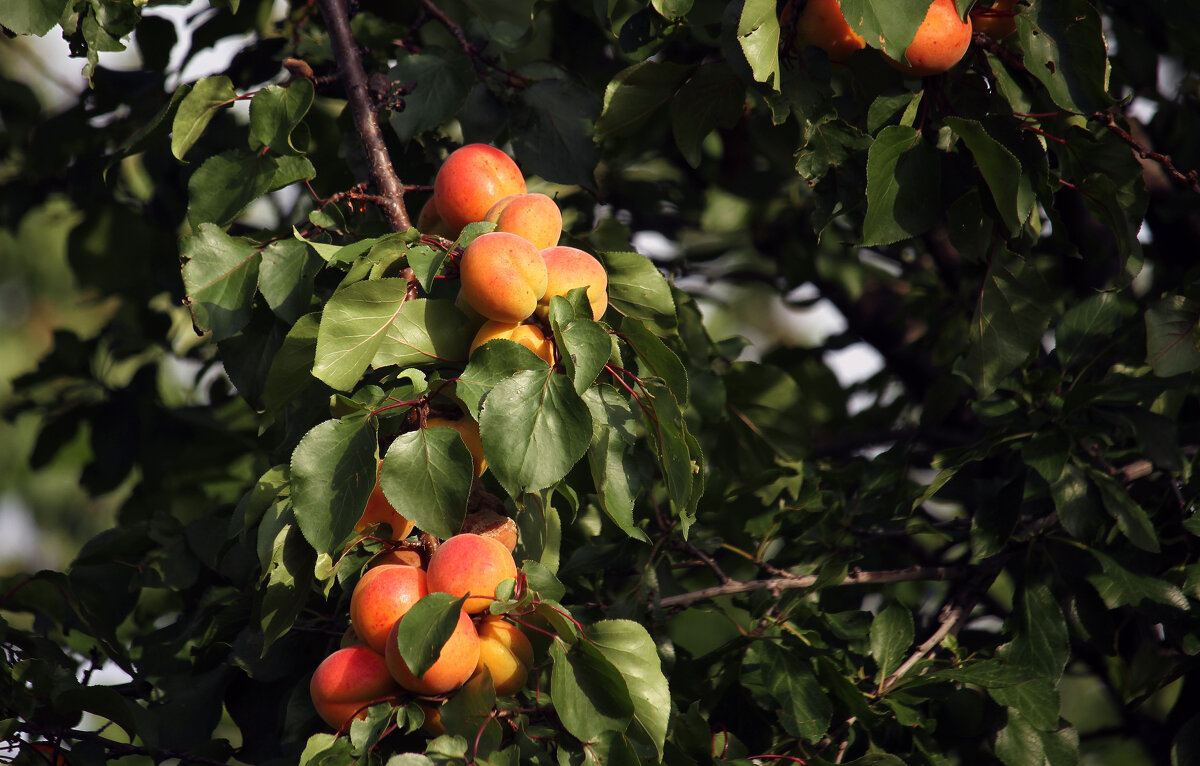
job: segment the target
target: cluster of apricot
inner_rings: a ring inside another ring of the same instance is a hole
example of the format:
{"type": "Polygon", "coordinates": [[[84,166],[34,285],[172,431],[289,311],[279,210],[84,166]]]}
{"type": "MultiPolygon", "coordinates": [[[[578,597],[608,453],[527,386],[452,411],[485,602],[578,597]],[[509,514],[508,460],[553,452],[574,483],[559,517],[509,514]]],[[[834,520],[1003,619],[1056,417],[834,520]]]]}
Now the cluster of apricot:
{"type": "MultiPolygon", "coordinates": [[[[404,689],[419,697],[438,698],[455,691],[477,673],[488,672],[498,696],[513,695],[523,687],[534,660],[530,642],[521,630],[501,616],[488,613],[488,606],[494,601],[497,585],[518,575],[510,548],[495,538],[465,532],[447,539],[430,555],[425,568],[414,555],[413,563],[383,563],[370,567],[354,587],[350,602],[351,627],[343,646],[325,658],[315,671],[310,682],[311,699],[318,714],[329,725],[340,730],[356,718],[365,718],[369,705],[397,699],[404,689]],[[432,665],[419,676],[410,669],[399,649],[398,633],[401,623],[416,603],[428,595],[439,592],[465,598],[454,630],[432,665]]],[[[426,713],[426,728],[435,732],[439,718],[436,698],[420,703],[426,713]]]]}
{"type": "Polygon", "coordinates": [[[526,181],[516,164],[503,151],[484,144],[469,144],[452,152],[437,172],[433,194],[418,217],[418,229],[425,234],[433,234],[454,240],[470,222],[492,222],[496,229],[472,240],[459,258],[459,307],[483,321],[470,347],[471,352],[491,339],[504,338],[522,344],[553,366],[555,349],[544,324],[551,298],[584,287],[595,320],[601,318],[607,306],[607,275],[600,261],[582,249],[558,244],[562,230],[562,214],[554,200],[544,194],[527,192],[526,181]]]}
{"type": "MultiPolygon", "coordinates": [[[[998,39],[1015,32],[1014,9],[1017,0],[994,0],[976,4],[965,20],[960,17],[954,0],[933,0],[911,43],[903,55],[908,63],[901,63],[884,48],[885,60],[907,74],[925,76],[946,72],[960,61],[966,53],[974,31],[979,31],[998,39]]],[[[835,63],[844,63],[850,55],[866,46],[866,40],[851,28],[844,17],[839,0],[808,0],[796,21],[796,39],[799,44],[820,47],[835,63]]]]}

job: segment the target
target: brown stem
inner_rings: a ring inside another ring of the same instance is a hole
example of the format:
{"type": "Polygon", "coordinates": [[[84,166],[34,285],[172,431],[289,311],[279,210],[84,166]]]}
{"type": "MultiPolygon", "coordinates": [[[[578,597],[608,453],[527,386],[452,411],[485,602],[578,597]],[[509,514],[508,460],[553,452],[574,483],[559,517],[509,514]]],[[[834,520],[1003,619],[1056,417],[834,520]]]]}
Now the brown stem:
{"type": "Polygon", "coordinates": [[[404,188],[392,165],[368,90],[368,86],[358,47],[352,36],[344,0],[317,0],[329,33],[334,56],[338,63],[338,74],[346,94],[354,123],[366,156],[371,182],[382,194],[373,201],[378,204],[392,231],[403,231],[412,227],[403,199],[404,188]]]}
{"type": "Polygon", "coordinates": [[[1200,193],[1200,174],[1195,169],[1185,174],[1175,166],[1170,156],[1155,152],[1142,144],[1128,132],[1119,126],[1111,113],[1104,111],[1099,111],[1090,116],[1100,122],[1136,152],[1140,158],[1153,160],[1161,165],[1173,179],[1187,185],[1196,193],[1200,193]]]}

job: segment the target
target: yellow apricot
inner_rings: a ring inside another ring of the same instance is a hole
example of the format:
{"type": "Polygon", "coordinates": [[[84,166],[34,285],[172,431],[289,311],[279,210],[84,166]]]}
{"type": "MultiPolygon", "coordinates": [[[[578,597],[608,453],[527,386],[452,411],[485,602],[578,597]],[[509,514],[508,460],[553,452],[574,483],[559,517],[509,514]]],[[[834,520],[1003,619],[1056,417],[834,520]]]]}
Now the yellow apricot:
{"type": "Polygon", "coordinates": [[[354,531],[362,533],[368,530],[373,524],[382,523],[388,523],[392,531],[391,540],[404,540],[411,532],[415,524],[398,513],[384,495],[381,484],[378,479],[383,462],[380,458],[377,468],[377,479],[375,487],[369,497],[365,508],[360,518],[354,527],[354,531]]]}
{"type": "Polygon", "coordinates": [[[865,48],[865,39],[851,29],[844,16],[838,0],[808,0],[803,9],[798,20],[796,37],[799,44],[815,46],[825,51],[831,61],[843,63],[856,51],[865,48]]]}
{"type": "Polygon", "coordinates": [[[533,649],[526,635],[516,626],[497,615],[488,615],[479,623],[480,651],[479,668],[487,667],[492,679],[496,694],[500,696],[510,696],[525,686],[529,671],[534,663],[533,649]]]}
{"type": "Polygon", "coordinates": [[[468,224],[484,220],[488,210],[500,199],[511,194],[525,193],[525,180],[515,162],[499,149],[483,144],[471,144],[459,148],[450,154],[437,173],[434,184],[434,196],[439,214],[446,227],[456,235],[468,224]]]}
{"type": "Polygon", "coordinates": [[[489,319],[513,323],[520,322],[532,315],[547,286],[546,264],[536,247],[520,236],[505,232],[490,232],[477,237],[463,252],[459,265],[462,295],[474,310],[489,319]]]}
{"type": "Polygon", "coordinates": [[[518,343],[528,348],[552,366],[555,364],[555,345],[536,325],[504,322],[489,320],[480,329],[471,343],[470,352],[492,340],[505,339],[518,343]]]}
{"type": "Polygon", "coordinates": [[[541,250],[541,256],[547,268],[547,287],[539,302],[539,309],[543,311],[548,309],[551,298],[555,296],[565,296],[572,289],[586,286],[588,299],[595,320],[599,320],[603,315],[607,307],[607,274],[603,266],[595,257],[580,249],[567,246],[557,246],[541,250]]]}
{"type": "Polygon", "coordinates": [[[496,231],[516,234],[529,241],[540,250],[557,245],[562,232],[562,215],[556,203],[549,196],[539,193],[526,193],[507,196],[499,201],[488,211],[485,220],[497,223],[496,231]]]}
{"type": "Polygon", "coordinates": [[[398,629],[404,618],[397,621],[389,634],[385,655],[387,667],[395,681],[410,691],[429,696],[444,694],[458,688],[469,679],[478,664],[479,650],[479,637],[473,622],[465,612],[460,611],[458,622],[452,635],[443,646],[437,659],[420,679],[415,676],[404,661],[397,644],[398,629]]]}
{"type": "Polygon", "coordinates": [[[905,64],[894,59],[884,50],[886,60],[894,67],[909,74],[926,76],[946,72],[962,59],[970,43],[972,35],[972,23],[969,17],[965,21],[959,16],[954,0],[933,0],[912,42],[904,52],[905,64]]]}

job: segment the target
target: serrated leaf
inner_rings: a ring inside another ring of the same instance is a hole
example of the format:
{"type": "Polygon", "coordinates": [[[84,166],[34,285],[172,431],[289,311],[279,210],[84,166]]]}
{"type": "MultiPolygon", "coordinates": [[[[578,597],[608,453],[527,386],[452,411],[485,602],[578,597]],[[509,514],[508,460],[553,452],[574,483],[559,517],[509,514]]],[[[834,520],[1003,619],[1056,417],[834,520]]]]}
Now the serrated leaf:
{"type": "Polygon", "coordinates": [[[1101,500],[1111,516],[1115,518],[1122,533],[1137,547],[1151,553],[1160,553],[1160,547],[1154,525],[1145,509],[1135,502],[1113,477],[1099,471],[1091,471],[1091,478],[1100,491],[1101,500]]]}
{"type": "Polygon", "coordinates": [[[869,634],[871,656],[875,659],[877,667],[877,680],[881,682],[897,669],[908,653],[914,638],[914,630],[912,616],[908,609],[901,604],[893,603],[876,615],[872,622],[869,634]]]}
{"type": "Polygon", "coordinates": [[[452,118],[465,104],[470,87],[475,80],[469,59],[456,50],[431,46],[420,52],[407,52],[388,73],[389,84],[412,84],[414,88],[403,96],[405,106],[403,110],[392,112],[389,123],[402,142],[407,142],[420,133],[436,128],[452,118]]]}
{"type": "Polygon", "coordinates": [[[924,674],[921,678],[930,680],[943,679],[976,685],[986,688],[1012,686],[1036,679],[1033,671],[1013,666],[998,660],[984,660],[967,664],[960,667],[937,670],[924,674]]]}
{"type": "Polygon", "coordinates": [[[1200,347],[1197,343],[1197,329],[1200,324],[1200,303],[1180,295],[1174,295],[1163,299],[1146,310],[1145,317],[1147,354],[1146,359],[1158,376],[1167,377],[1190,372],[1200,367],[1200,347]]]}
{"type": "Polygon", "coordinates": [[[850,28],[863,37],[870,47],[884,48],[898,61],[910,44],[926,14],[932,0],[841,0],[841,9],[850,28]]]}
{"type": "Polygon", "coordinates": [[[995,754],[1008,766],[1045,766],[1046,760],[1041,734],[1027,719],[1014,709],[1008,709],[1006,725],[996,734],[995,754]]]}
{"type": "Polygon", "coordinates": [[[393,278],[355,283],[334,293],[326,304],[322,314],[318,337],[313,375],[337,390],[348,391],[352,389],[383,344],[391,325],[404,307],[408,284],[406,280],[393,278]]]}
{"type": "Polygon", "coordinates": [[[912,128],[903,126],[889,126],[880,131],[868,151],[866,192],[867,208],[863,223],[862,246],[885,245],[916,236],[927,231],[942,214],[940,157],[938,152],[924,141],[920,133],[912,128]]]}
{"type": "Polygon", "coordinates": [[[301,241],[294,239],[285,239],[272,242],[263,249],[258,276],[258,286],[271,309],[285,322],[293,323],[309,311],[315,277],[322,264],[321,260],[301,241]]]}
{"type": "Polygon", "coordinates": [[[7,28],[17,35],[32,35],[41,37],[47,34],[58,22],[60,17],[68,4],[69,0],[8,0],[0,5],[0,25],[7,28]]]}
{"type": "Polygon", "coordinates": [[[446,260],[448,252],[440,248],[434,248],[427,245],[418,245],[408,249],[406,254],[408,265],[412,269],[422,289],[428,292],[432,290],[434,277],[439,273],[446,260]]]}
{"type": "Polygon", "coordinates": [[[212,119],[219,110],[233,103],[237,94],[230,79],[222,74],[204,78],[196,82],[178,106],[172,125],[171,152],[180,161],[200,137],[212,119]]]}
{"type": "Polygon", "coordinates": [[[517,160],[526,174],[539,176],[550,182],[562,184],[576,184],[590,190],[596,190],[594,172],[600,158],[593,139],[595,121],[599,113],[600,103],[590,90],[568,80],[555,78],[541,80],[520,92],[519,106],[510,119],[510,131],[517,160]]]}
{"type": "Polygon", "coordinates": [[[408,668],[418,679],[422,678],[427,670],[437,661],[443,647],[457,627],[467,596],[456,598],[448,593],[434,592],[421,598],[405,613],[396,630],[396,644],[400,654],[408,668]]]}
{"type": "Polygon", "coordinates": [[[833,710],[832,705],[808,664],[783,648],[771,643],[764,643],[763,648],[769,661],[765,671],[767,689],[780,705],[780,720],[783,727],[789,734],[813,742],[819,740],[828,729],[833,710]]]}
{"type": "Polygon", "coordinates": [[[494,386],[517,372],[528,370],[549,370],[548,364],[528,348],[513,342],[491,341],[476,349],[470,356],[470,361],[455,383],[455,393],[477,420],[484,399],[494,386]]]}
{"type": "Polygon", "coordinates": [[[1016,608],[1010,618],[1009,627],[1014,635],[1007,658],[1010,662],[1033,669],[1041,676],[1056,682],[1061,677],[1070,654],[1068,630],[1065,618],[1052,592],[1043,584],[1034,584],[1021,591],[1016,608]]]}
{"type": "Polygon", "coordinates": [[[576,392],[582,395],[593,383],[609,359],[612,349],[612,343],[607,331],[591,318],[590,312],[587,316],[573,316],[569,310],[561,313],[564,317],[570,315],[569,319],[560,322],[560,312],[554,311],[556,305],[566,305],[566,299],[556,296],[551,301],[551,323],[561,360],[568,376],[572,379],[576,392]]]}
{"type": "Polygon", "coordinates": [[[780,36],[779,20],[776,14],[776,0],[745,0],[738,20],[737,33],[738,43],[751,69],[755,81],[770,84],[777,92],[780,88],[780,69],[778,52],[780,36]]]}
{"type": "Polygon", "coordinates": [[[408,432],[397,437],[386,451],[380,477],[380,482],[385,495],[396,511],[423,530],[441,539],[452,537],[462,526],[474,474],[471,453],[455,429],[447,427],[431,427],[408,432]]]}
{"type": "Polygon", "coordinates": [[[632,703],[632,717],[627,733],[637,748],[644,751],[648,744],[657,758],[661,760],[672,705],[667,680],[662,671],[656,644],[644,627],[638,623],[627,620],[601,620],[588,627],[585,633],[587,638],[613,666],[619,669],[632,703]]]}
{"type": "Polygon", "coordinates": [[[1094,6],[1084,0],[1065,0],[1055,3],[1035,3],[1017,16],[1017,27],[1026,69],[1044,85],[1050,96],[1061,109],[1080,113],[1093,113],[1114,103],[1107,92],[1108,66],[1107,48],[1100,16],[1094,6]]]}
{"type": "Polygon", "coordinates": [[[314,177],[315,171],[307,159],[300,157],[279,158],[240,150],[232,150],[208,158],[192,175],[188,182],[188,220],[194,228],[207,221],[225,227],[236,219],[249,204],[266,193],[301,179],[314,177]]]}
{"type": "Polygon", "coordinates": [[[947,116],[945,122],[959,137],[971,153],[985,181],[1001,217],[1011,234],[1015,235],[1028,220],[1033,209],[1036,199],[1031,179],[1024,171],[1019,160],[1009,149],[988,135],[982,124],[975,120],[947,116]]]}
{"type": "Polygon", "coordinates": [[[254,245],[242,239],[230,237],[216,225],[205,223],[199,226],[196,235],[181,240],[180,249],[183,260],[182,275],[194,324],[201,330],[212,331],[214,339],[219,341],[230,337],[243,328],[250,319],[255,288],[258,280],[260,253],[254,245]]]}
{"type": "Polygon", "coordinates": [[[635,709],[625,682],[619,670],[598,649],[586,641],[578,641],[570,645],[556,639],[550,646],[549,653],[553,663],[552,667],[550,693],[556,713],[567,731],[583,742],[595,741],[605,731],[624,731],[632,719],[635,709]]]}
{"type": "Polygon", "coordinates": [[[1049,292],[1037,270],[1013,253],[1003,250],[995,256],[986,277],[970,328],[971,346],[965,361],[967,373],[981,397],[991,394],[1002,379],[1023,363],[1037,350],[1048,322],[1051,303],[1049,292]]]}
{"type": "Polygon", "coordinates": [[[551,486],[562,478],[586,452],[592,433],[592,424],[589,410],[568,379],[548,369],[518,372],[497,384],[484,401],[479,420],[483,445],[492,473],[511,496],[517,498],[525,493],[551,486]]]}
{"type": "Polygon", "coordinates": [[[314,89],[310,79],[292,79],[287,85],[272,85],[261,90],[252,97],[250,108],[250,135],[253,140],[251,148],[268,147],[277,154],[302,154],[302,150],[292,143],[292,133],[301,122],[311,106],[314,98],[314,89]]]}
{"type": "Polygon", "coordinates": [[[1108,606],[1114,609],[1121,605],[1139,606],[1144,599],[1185,611],[1190,611],[1190,604],[1186,596],[1178,586],[1156,577],[1146,576],[1132,572],[1123,566],[1117,560],[1094,548],[1087,548],[1088,552],[1100,562],[1103,571],[1102,575],[1092,575],[1088,578],[1108,606]]]}
{"type": "Polygon", "coordinates": [[[610,307],[625,316],[643,321],[649,329],[661,336],[672,334],[677,324],[675,306],[669,285],[650,259],[635,252],[599,252],[598,256],[608,273],[608,291],[610,307]]]}
{"type": "Polygon", "coordinates": [[[376,484],[378,470],[377,455],[378,443],[376,419],[357,414],[343,419],[325,421],[308,431],[296,446],[290,461],[291,499],[298,525],[306,540],[320,553],[334,554],[341,541],[350,534],[361,515],[376,484]]]}
{"type": "Polygon", "coordinates": [[[460,363],[466,360],[472,335],[472,328],[460,309],[447,299],[416,299],[407,301],[388,327],[371,361],[372,367],[379,368],[391,365],[401,366],[437,363],[460,363]]]}
{"type": "Polygon", "coordinates": [[[990,688],[987,692],[998,704],[1019,710],[1032,726],[1043,731],[1053,730],[1058,727],[1060,704],[1059,693],[1054,682],[1046,678],[1040,678],[1019,685],[990,688]]]}
{"type": "Polygon", "coordinates": [[[587,390],[583,396],[592,414],[594,429],[587,455],[591,473],[602,508],[607,516],[630,537],[646,542],[650,541],[645,532],[635,524],[633,514],[637,492],[637,469],[631,447],[637,439],[637,420],[627,400],[620,396],[612,386],[600,385],[587,390]]]}
{"type": "Polygon", "coordinates": [[[602,111],[595,127],[595,137],[597,141],[634,134],[663,106],[668,102],[689,73],[689,68],[667,62],[649,60],[632,65],[616,74],[606,87],[602,111]]]}

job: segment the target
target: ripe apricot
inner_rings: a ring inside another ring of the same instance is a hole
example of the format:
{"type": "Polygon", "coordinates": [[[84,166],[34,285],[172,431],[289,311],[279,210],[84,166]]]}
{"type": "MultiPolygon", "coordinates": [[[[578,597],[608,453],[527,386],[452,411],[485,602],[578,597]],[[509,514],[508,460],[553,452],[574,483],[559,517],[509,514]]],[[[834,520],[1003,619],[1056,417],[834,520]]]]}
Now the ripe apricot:
{"type": "Polygon", "coordinates": [[[388,523],[392,531],[391,540],[404,540],[411,532],[415,524],[397,512],[385,496],[378,478],[382,465],[382,459],[380,459],[377,468],[377,481],[361,517],[354,527],[354,531],[362,533],[368,530],[371,525],[378,523],[388,523]]]}
{"type": "Polygon", "coordinates": [[[851,29],[844,16],[838,0],[808,0],[801,13],[797,24],[796,39],[798,44],[815,46],[825,51],[831,61],[839,63],[845,62],[852,53],[865,47],[865,39],[851,29]]]}
{"type": "Polygon", "coordinates": [[[496,231],[516,234],[528,240],[540,250],[557,245],[562,232],[562,215],[556,203],[549,196],[539,193],[527,193],[508,196],[496,202],[485,216],[485,220],[497,223],[496,231]]]}
{"type": "Polygon", "coordinates": [[[454,235],[447,228],[438,211],[435,197],[430,197],[422,207],[418,215],[417,228],[422,234],[439,236],[449,239],[454,239],[454,235]]]}
{"type": "Polygon", "coordinates": [[[525,686],[529,670],[534,664],[533,649],[527,637],[518,627],[496,615],[487,615],[478,626],[480,641],[479,668],[486,667],[490,673],[496,694],[500,696],[510,696],[525,686]]]}
{"type": "Polygon", "coordinates": [[[389,565],[403,565],[424,568],[424,563],[419,552],[411,548],[395,548],[381,552],[372,559],[368,566],[372,568],[389,565]]]}
{"type": "Polygon", "coordinates": [[[365,718],[365,710],[358,710],[371,701],[393,696],[400,690],[390,673],[384,657],[365,645],[356,645],[337,650],[324,659],[314,672],[310,682],[310,696],[319,715],[330,726],[339,730],[354,717],[365,718]]]}
{"type": "Polygon", "coordinates": [[[466,301],[480,314],[492,320],[517,323],[529,317],[537,307],[538,301],[546,292],[547,284],[546,264],[536,247],[520,236],[505,232],[489,232],[478,237],[465,249],[459,263],[462,294],[466,301]]]}
{"type": "Polygon", "coordinates": [[[532,351],[553,367],[555,360],[554,344],[536,325],[504,322],[489,320],[478,331],[470,346],[470,353],[490,340],[505,339],[521,344],[532,351]]]}
{"type": "Polygon", "coordinates": [[[482,612],[494,601],[496,587],[502,582],[517,577],[517,568],[511,552],[500,542],[492,538],[468,533],[453,536],[441,544],[430,557],[427,573],[427,582],[430,592],[445,592],[457,597],[469,595],[462,610],[470,614],[482,612]]]}
{"type": "Polygon", "coordinates": [[[546,310],[553,296],[564,296],[572,289],[579,287],[586,287],[588,300],[591,306],[594,320],[599,320],[603,315],[607,307],[607,274],[602,264],[590,254],[577,248],[566,246],[557,246],[541,250],[541,256],[547,270],[547,287],[539,303],[539,309],[546,310]]]}
{"type": "Polygon", "coordinates": [[[1017,0],[997,0],[989,6],[977,3],[970,11],[970,18],[974,32],[982,33],[996,40],[1000,40],[1016,31],[1016,27],[1014,7],[1017,0]]]}
{"type": "Polygon", "coordinates": [[[905,64],[892,58],[884,49],[885,59],[895,67],[909,74],[924,76],[942,73],[950,69],[962,59],[970,43],[972,34],[972,24],[969,18],[965,21],[959,16],[954,0],[933,0],[912,42],[904,52],[905,64]]]}
{"type": "Polygon", "coordinates": [[[426,427],[434,427],[443,426],[452,428],[456,430],[472,455],[474,467],[475,476],[479,477],[486,471],[487,465],[484,455],[478,423],[468,417],[463,417],[456,420],[437,416],[426,418],[426,427]]]}
{"type": "Polygon", "coordinates": [[[438,213],[447,228],[457,234],[466,224],[484,220],[489,209],[499,200],[508,195],[524,193],[526,189],[525,180],[515,162],[499,149],[483,144],[470,144],[453,151],[440,168],[435,178],[434,191],[438,213]]]}
{"type": "Polygon", "coordinates": [[[352,593],[350,607],[350,620],[359,637],[376,652],[383,653],[388,633],[396,621],[406,613],[417,601],[428,593],[426,573],[420,568],[402,565],[385,565],[369,569],[358,582],[352,593]]]}
{"type": "Polygon", "coordinates": [[[385,655],[387,667],[395,681],[410,691],[429,696],[444,694],[458,688],[469,679],[478,664],[479,652],[479,637],[473,622],[465,612],[460,611],[458,622],[452,635],[443,646],[437,659],[420,679],[415,676],[404,661],[397,645],[398,628],[404,618],[396,622],[389,634],[385,655]]]}

